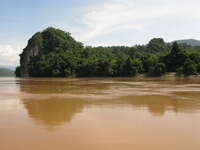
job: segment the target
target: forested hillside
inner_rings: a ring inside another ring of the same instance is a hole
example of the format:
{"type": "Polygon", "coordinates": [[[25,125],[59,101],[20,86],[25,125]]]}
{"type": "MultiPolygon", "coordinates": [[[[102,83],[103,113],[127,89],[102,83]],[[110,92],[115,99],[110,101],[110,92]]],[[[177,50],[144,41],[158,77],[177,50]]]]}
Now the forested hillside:
{"type": "Polygon", "coordinates": [[[200,54],[196,47],[189,46],[184,44],[178,45],[175,41],[173,44],[164,42],[164,40],[160,38],[153,39],[146,45],[136,45],[132,47],[121,46],[101,47],[97,47],[85,46],[81,43],[76,41],[68,32],[53,28],[47,28],[45,31],[36,33],[29,41],[27,47],[23,51],[20,62],[21,66],[16,69],[16,76],[22,76],[25,74],[32,77],[67,77],[71,76],[82,77],[131,77],[140,74],[145,74],[148,76],[160,76],[168,72],[175,72],[179,75],[197,75],[200,71],[200,54]]]}

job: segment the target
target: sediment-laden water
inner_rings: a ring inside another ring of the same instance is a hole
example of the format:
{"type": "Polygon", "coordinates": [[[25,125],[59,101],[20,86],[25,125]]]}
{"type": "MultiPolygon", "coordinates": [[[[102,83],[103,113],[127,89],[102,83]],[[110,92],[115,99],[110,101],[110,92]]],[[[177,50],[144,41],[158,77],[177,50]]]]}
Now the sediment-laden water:
{"type": "Polygon", "coordinates": [[[37,78],[33,79],[6,78],[0,78],[0,150],[96,150],[200,150],[200,78],[162,78],[37,78]]]}

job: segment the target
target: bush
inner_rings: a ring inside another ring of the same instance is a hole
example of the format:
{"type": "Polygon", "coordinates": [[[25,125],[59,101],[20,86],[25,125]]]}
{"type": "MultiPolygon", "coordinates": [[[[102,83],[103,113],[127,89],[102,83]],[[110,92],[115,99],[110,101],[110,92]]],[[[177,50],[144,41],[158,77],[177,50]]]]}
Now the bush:
{"type": "Polygon", "coordinates": [[[192,60],[188,59],[184,62],[183,68],[182,66],[182,71],[181,71],[183,75],[187,76],[192,75],[197,75],[197,66],[192,60]]]}
{"type": "Polygon", "coordinates": [[[150,69],[150,73],[149,71],[148,76],[161,76],[166,73],[166,65],[163,63],[159,63],[154,66],[156,67],[151,67],[150,69]]]}
{"type": "Polygon", "coordinates": [[[60,71],[57,69],[53,70],[52,71],[52,76],[55,77],[59,77],[60,75],[60,71]]]}

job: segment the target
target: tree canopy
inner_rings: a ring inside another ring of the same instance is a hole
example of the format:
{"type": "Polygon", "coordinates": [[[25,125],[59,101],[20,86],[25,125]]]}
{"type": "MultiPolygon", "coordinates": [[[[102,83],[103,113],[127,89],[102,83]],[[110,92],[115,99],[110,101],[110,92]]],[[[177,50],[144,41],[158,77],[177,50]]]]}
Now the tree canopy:
{"type": "MultiPolygon", "coordinates": [[[[42,32],[37,33],[29,40],[28,45],[24,50],[21,55],[25,55],[25,52],[29,50],[31,46],[36,45],[40,50],[37,56],[32,57],[28,65],[28,69],[30,76],[35,77],[67,77],[71,76],[82,77],[130,77],[135,76],[139,74],[145,74],[153,76],[160,76],[168,72],[175,72],[180,75],[195,75],[200,73],[200,54],[196,47],[189,47],[189,50],[187,50],[188,47],[181,44],[180,45],[176,42],[172,43],[165,43],[163,39],[159,38],[152,39],[147,45],[138,45],[131,47],[122,46],[100,47],[83,46],[83,44],[77,41],[67,32],[58,29],[52,28],[48,28],[42,32]]],[[[20,66],[16,70],[16,75],[20,77],[20,66]]]]}

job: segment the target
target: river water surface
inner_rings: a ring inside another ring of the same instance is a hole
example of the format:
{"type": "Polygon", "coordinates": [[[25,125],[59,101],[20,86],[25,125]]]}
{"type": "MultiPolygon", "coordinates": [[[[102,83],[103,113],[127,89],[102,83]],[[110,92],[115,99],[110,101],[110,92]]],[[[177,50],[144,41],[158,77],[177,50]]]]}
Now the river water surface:
{"type": "Polygon", "coordinates": [[[170,79],[164,78],[74,78],[70,79],[62,78],[38,78],[34,79],[4,78],[0,78],[0,150],[200,150],[200,78],[181,79],[177,78],[170,79]]]}

